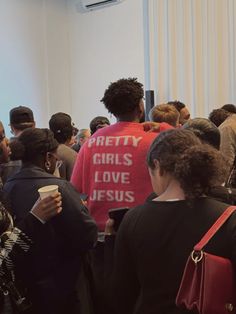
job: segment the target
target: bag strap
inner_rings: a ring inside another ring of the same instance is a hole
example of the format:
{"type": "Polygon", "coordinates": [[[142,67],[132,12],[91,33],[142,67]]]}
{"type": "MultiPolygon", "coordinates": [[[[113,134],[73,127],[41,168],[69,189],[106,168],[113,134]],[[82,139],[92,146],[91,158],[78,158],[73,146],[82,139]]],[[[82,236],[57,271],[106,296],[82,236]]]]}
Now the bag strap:
{"type": "Polygon", "coordinates": [[[236,212],[236,206],[229,206],[216,221],[202,238],[194,247],[194,251],[201,251],[203,248],[210,240],[221,227],[232,214],[235,210],[236,212]]]}

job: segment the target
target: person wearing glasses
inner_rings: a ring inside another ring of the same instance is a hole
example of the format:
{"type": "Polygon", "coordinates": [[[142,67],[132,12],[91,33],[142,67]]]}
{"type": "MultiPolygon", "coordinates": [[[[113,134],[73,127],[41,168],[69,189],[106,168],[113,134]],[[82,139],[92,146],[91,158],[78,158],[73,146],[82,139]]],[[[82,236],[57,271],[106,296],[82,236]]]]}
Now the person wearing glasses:
{"type": "Polygon", "coordinates": [[[24,284],[30,291],[30,295],[33,305],[34,314],[49,314],[78,313],[79,309],[79,302],[76,290],[77,278],[80,271],[81,259],[86,252],[93,247],[97,239],[97,228],[95,223],[82,203],[79,194],[67,180],[53,176],[58,159],[57,151],[58,143],[49,129],[43,129],[36,128],[25,130],[11,145],[12,154],[22,160],[22,169],[5,183],[4,189],[10,200],[13,213],[16,223],[21,222],[28,214],[29,210],[38,198],[38,189],[44,186],[51,185],[58,185],[62,198],[62,210],[60,214],[45,225],[43,231],[40,235],[30,255],[18,271],[18,276],[24,284]]]}

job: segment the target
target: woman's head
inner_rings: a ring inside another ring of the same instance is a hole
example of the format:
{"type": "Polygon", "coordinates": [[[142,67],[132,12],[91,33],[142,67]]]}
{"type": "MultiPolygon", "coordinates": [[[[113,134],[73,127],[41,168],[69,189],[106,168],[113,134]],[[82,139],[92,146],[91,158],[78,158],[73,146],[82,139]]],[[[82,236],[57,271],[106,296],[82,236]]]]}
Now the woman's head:
{"type": "Polygon", "coordinates": [[[57,159],[56,154],[55,155],[58,145],[58,143],[54,137],[53,133],[48,129],[44,129],[36,128],[34,129],[30,128],[23,131],[22,133],[17,139],[10,143],[11,153],[11,159],[14,160],[20,159],[24,163],[30,163],[39,166],[45,170],[50,173],[54,172],[57,159]]]}
{"type": "MultiPolygon", "coordinates": [[[[208,193],[209,189],[213,187],[221,184],[224,180],[225,165],[221,153],[209,145],[201,143],[201,141],[196,137],[192,131],[188,130],[170,130],[160,134],[154,141],[151,146],[148,153],[147,160],[153,184],[157,183],[158,186],[156,171],[160,177],[168,175],[178,181],[184,192],[186,198],[193,198],[208,193]]],[[[154,191],[162,194],[165,191],[154,191]]]]}

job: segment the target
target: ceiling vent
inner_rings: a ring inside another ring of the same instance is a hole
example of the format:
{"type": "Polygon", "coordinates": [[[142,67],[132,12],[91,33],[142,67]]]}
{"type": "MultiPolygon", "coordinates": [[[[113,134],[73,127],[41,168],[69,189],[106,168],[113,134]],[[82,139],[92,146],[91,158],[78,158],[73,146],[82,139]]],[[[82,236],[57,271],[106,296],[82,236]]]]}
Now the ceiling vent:
{"type": "Polygon", "coordinates": [[[76,3],[77,11],[83,13],[99,9],[109,6],[121,3],[124,0],[79,0],[77,4],[76,3]]]}

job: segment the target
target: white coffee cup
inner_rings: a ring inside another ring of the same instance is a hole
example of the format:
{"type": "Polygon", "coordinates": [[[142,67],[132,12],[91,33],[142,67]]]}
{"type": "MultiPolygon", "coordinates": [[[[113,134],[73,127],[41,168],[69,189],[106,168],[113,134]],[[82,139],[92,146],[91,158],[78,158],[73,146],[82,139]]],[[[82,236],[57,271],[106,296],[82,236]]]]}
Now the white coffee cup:
{"type": "Polygon", "coordinates": [[[40,193],[40,198],[43,199],[58,192],[58,185],[47,185],[49,186],[45,186],[38,189],[39,195],[40,193]]]}

